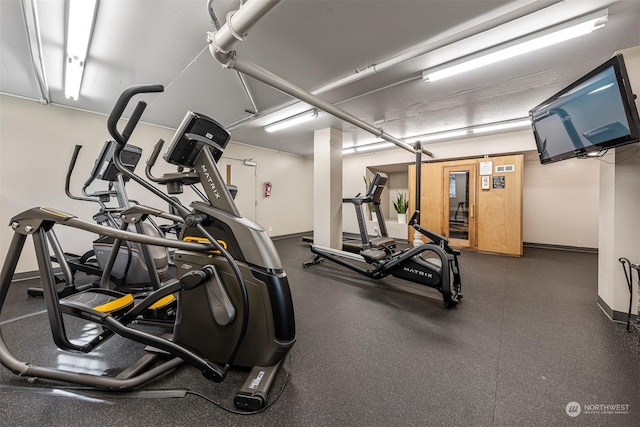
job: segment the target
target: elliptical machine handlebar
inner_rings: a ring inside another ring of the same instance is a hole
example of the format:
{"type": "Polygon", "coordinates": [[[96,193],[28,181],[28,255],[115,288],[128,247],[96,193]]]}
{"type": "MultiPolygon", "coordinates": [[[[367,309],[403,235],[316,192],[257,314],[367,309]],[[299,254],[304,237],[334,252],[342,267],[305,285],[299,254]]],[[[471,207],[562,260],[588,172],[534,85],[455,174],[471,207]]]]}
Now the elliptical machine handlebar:
{"type": "Polygon", "coordinates": [[[155,145],[152,153],[146,163],[145,173],[148,179],[154,182],[159,182],[162,181],[158,178],[153,176],[151,172],[152,167],[154,166],[157,159],[159,155],[164,143],[164,139],[160,139],[155,145]]]}
{"type": "Polygon", "coordinates": [[[164,92],[164,85],[142,85],[128,88],[124,90],[116,102],[107,120],[107,127],[109,132],[117,143],[113,158],[114,164],[123,174],[136,182],[152,193],[164,200],[175,207],[181,217],[184,218],[189,215],[189,211],[181,204],[153,186],[137,175],[125,167],[120,159],[120,155],[144,111],[147,105],[145,101],[139,101],[122,134],[117,130],[117,124],[130,101],[135,95],[147,93],[164,92]]]}
{"type": "Polygon", "coordinates": [[[88,197],[77,196],[71,193],[70,188],[70,180],[71,176],[76,164],[79,152],[83,146],[76,144],[69,164],[66,176],[65,183],[65,192],[68,197],[74,200],[90,201],[94,202],[98,200],[88,197]]]}
{"type": "Polygon", "coordinates": [[[98,195],[87,194],[85,190],[88,185],[87,182],[83,187],[83,196],[78,196],[71,193],[70,188],[70,184],[71,176],[76,165],[79,152],[82,148],[82,145],[75,145],[73,153],[69,164],[68,169],[65,180],[65,192],[68,197],[74,200],[87,201],[94,202],[99,204],[104,207],[104,203],[100,199],[98,195]]]}
{"type": "Polygon", "coordinates": [[[164,92],[164,85],[141,85],[131,87],[122,92],[108,117],[107,126],[109,132],[119,145],[124,146],[129,138],[143,113],[147,105],[145,101],[139,101],[122,134],[117,130],[117,124],[132,97],[138,94],[164,92]]]}

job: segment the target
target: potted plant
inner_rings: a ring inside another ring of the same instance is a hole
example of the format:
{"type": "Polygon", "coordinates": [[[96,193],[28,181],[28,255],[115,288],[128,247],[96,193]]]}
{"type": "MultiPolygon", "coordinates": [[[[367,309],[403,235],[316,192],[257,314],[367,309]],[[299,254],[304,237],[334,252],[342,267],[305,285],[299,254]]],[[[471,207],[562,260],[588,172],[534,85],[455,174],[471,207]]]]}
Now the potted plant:
{"type": "Polygon", "coordinates": [[[393,203],[394,208],[397,213],[398,223],[406,223],[406,213],[408,209],[408,199],[406,193],[397,192],[397,196],[396,199],[393,203]]]}

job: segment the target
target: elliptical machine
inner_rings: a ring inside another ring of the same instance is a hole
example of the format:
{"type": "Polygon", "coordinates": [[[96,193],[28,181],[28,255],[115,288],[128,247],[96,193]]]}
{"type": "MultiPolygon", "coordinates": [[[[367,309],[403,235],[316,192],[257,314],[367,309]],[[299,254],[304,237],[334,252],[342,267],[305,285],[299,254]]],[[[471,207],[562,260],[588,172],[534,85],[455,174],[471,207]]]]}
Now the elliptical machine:
{"type": "MultiPolygon", "coordinates": [[[[159,287],[160,282],[169,278],[169,258],[166,248],[154,247],[127,242],[117,249],[117,257],[110,259],[113,248],[113,239],[102,235],[93,241],[92,248],[81,255],[63,252],[54,230],[49,230],[48,237],[54,253],[51,257],[52,262],[57,263],[62,271],[62,279],[57,280],[65,285],[58,288],[60,298],[95,286],[110,287],[120,290],[125,287],[132,290],[142,290],[159,287]],[[100,283],[76,284],[76,272],[81,272],[91,276],[103,277],[100,283]],[[66,265],[57,261],[63,257],[66,261],[66,265]],[[65,265],[69,266],[68,272],[65,265]]],[[[115,166],[113,158],[116,146],[115,141],[106,141],[87,180],[82,187],[82,196],[72,194],[70,187],[71,176],[75,167],[82,145],[76,145],[69,164],[65,182],[65,191],[68,197],[74,200],[91,202],[99,205],[99,210],[93,217],[98,224],[119,228],[121,223],[120,213],[136,201],[129,199],[125,186],[129,178],[124,176],[115,166]],[[96,181],[108,182],[108,188],[99,190],[87,190],[96,181]],[[117,201],[117,206],[108,205],[114,197],[117,201]]],[[[133,173],[142,155],[142,149],[127,143],[119,155],[123,165],[133,173]]],[[[163,230],[149,218],[145,221],[129,228],[148,235],[163,236],[163,230]]],[[[27,292],[29,296],[43,297],[42,288],[32,287],[27,292]]],[[[171,220],[182,220],[178,217],[171,216],[171,220]]]]}
{"type": "MultiPolygon", "coordinates": [[[[369,239],[367,236],[361,206],[363,202],[379,202],[380,194],[386,182],[386,176],[378,173],[373,179],[368,192],[364,198],[342,199],[355,205],[364,246],[358,254],[312,244],[309,249],[316,255],[312,260],[302,263],[304,268],[321,263],[325,259],[352,270],[372,279],[381,279],[389,275],[438,290],[442,294],[445,307],[452,308],[462,300],[460,271],[457,258],[460,251],[449,246],[448,239],[420,226],[420,213],[421,149],[419,141],[416,145],[416,208],[408,224],[421,235],[428,238],[429,242],[402,250],[395,250],[395,240],[385,235],[369,239]],[[368,264],[366,268],[346,260],[356,261],[368,264]]],[[[386,228],[378,208],[378,220],[386,235],[386,228]]]]}
{"type": "MultiPolygon", "coordinates": [[[[87,374],[35,365],[18,360],[6,345],[0,327],[0,363],[18,375],[56,380],[105,389],[128,390],[139,386],[184,363],[199,369],[205,377],[216,382],[222,381],[231,366],[253,367],[245,387],[234,397],[235,406],[245,409],[258,409],[266,405],[266,396],[282,360],[295,342],[295,323],[292,300],[287,278],[273,243],[263,228],[240,215],[215,165],[214,151],[222,151],[230,136],[228,132],[213,120],[190,113],[176,133],[165,158],[172,163],[194,166],[208,197],[208,202],[194,202],[190,210],[124,167],[119,156],[147,105],[140,100],[122,134],[117,128],[117,123],[132,97],[138,94],[164,91],[161,85],[131,87],[122,93],[108,119],[108,128],[117,143],[114,162],[118,170],[175,207],[185,224],[181,240],[166,239],[102,226],[50,208],[37,207],[18,214],[10,220],[14,233],[0,276],[0,313],[4,304],[27,237],[32,236],[43,286],[49,322],[55,344],[62,350],[88,354],[114,334],[150,346],[160,352],[145,354],[139,361],[116,376],[87,374]],[[61,299],[56,292],[46,233],[55,226],[67,226],[112,237],[116,247],[123,241],[178,248],[181,259],[194,262],[181,264],[179,278],[168,281],[141,301],[135,301],[133,295],[102,288],[87,290],[61,299]],[[173,293],[178,293],[178,311],[172,337],[158,336],[133,328],[130,324],[149,307],[173,293]],[[67,314],[97,324],[102,328],[98,334],[83,344],[74,343],[66,334],[64,319],[67,314]]],[[[137,204],[122,212],[122,216],[133,221],[162,211],[137,204]]]]}

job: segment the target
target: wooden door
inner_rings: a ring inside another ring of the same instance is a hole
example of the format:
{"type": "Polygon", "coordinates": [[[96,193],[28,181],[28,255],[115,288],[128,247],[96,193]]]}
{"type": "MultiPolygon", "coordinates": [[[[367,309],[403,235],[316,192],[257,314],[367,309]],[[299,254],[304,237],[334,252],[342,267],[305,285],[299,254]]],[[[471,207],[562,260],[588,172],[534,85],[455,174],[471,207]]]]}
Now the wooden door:
{"type": "Polygon", "coordinates": [[[443,167],[444,184],[443,189],[443,234],[448,237],[451,245],[455,247],[476,248],[476,220],[475,216],[477,164],[461,164],[453,166],[443,167]]]}

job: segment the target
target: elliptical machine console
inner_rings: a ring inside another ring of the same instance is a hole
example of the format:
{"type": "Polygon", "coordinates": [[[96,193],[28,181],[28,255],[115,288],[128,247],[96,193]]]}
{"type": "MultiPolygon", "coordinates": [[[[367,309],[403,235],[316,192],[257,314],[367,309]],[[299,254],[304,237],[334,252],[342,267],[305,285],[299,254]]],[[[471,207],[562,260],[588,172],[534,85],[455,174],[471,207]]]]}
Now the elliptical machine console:
{"type": "MultiPolygon", "coordinates": [[[[113,161],[113,156],[117,146],[116,141],[106,141],[95,163],[90,176],[90,181],[95,179],[112,182],[117,181],[117,175],[120,173],[113,161]]],[[[120,159],[125,167],[133,173],[142,155],[142,148],[127,143],[120,153],[120,159]]],[[[125,182],[129,180],[129,177],[124,177],[125,182]]]]}
{"type": "Polygon", "coordinates": [[[230,133],[221,125],[214,120],[204,115],[189,111],[184,118],[177,130],[170,144],[168,151],[163,158],[169,163],[189,168],[193,167],[194,163],[199,152],[206,145],[211,151],[216,162],[220,159],[226,146],[230,139],[230,133]]]}

